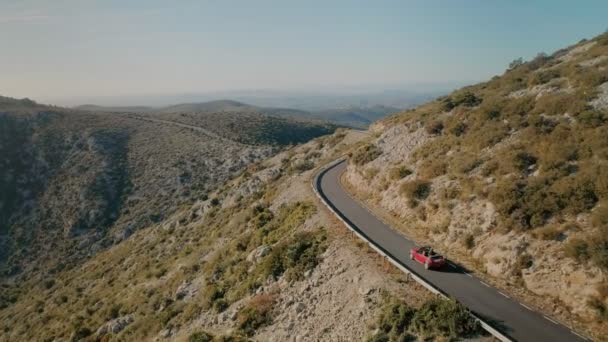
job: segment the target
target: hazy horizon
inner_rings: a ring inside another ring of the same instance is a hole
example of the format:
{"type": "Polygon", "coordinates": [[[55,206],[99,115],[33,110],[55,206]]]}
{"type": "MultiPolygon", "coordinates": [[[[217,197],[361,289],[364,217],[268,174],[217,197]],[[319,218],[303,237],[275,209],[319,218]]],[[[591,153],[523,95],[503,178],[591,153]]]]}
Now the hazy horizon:
{"type": "Polygon", "coordinates": [[[223,100],[232,100],[258,106],[279,107],[286,107],[305,110],[318,110],[354,106],[371,106],[380,105],[404,108],[418,102],[411,99],[427,98],[427,99],[447,93],[452,90],[469,83],[463,81],[462,83],[440,84],[425,84],[377,87],[352,87],[316,89],[246,89],[223,91],[176,93],[136,94],[116,96],[84,96],[49,99],[48,104],[73,107],[80,105],[120,106],[139,106],[160,107],[185,103],[196,103],[223,100]]]}
{"type": "Polygon", "coordinates": [[[141,98],[153,102],[155,96],[165,97],[216,93],[272,91],[329,93],[365,89],[369,92],[402,89],[404,85],[431,85],[427,92],[447,90],[451,87],[487,79],[503,72],[510,61],[518,57],[529,59],[539,52],[549,52],[603,32],[608,24],[603,14],[608,12],[608,3],[597,1],[571,3],[566,1],[512,2],[497,5],[482,1],[470,1],[459,3],[384,1],[377,2],[351,1],[292,3],[281,1],[198,2],[134,1],[129,2],[60,0],[51,2],[36,0],[17,1],[9,0],[0,4],[0,38],[4,43],[0,64],[0,94],[13,97],[28,97],[42,102],[64,105],[89,103],[121,105],[151,105],[132,101],[141,98]],[[123,103],[103,103],[104,99],[124,99],[123,103]]]}

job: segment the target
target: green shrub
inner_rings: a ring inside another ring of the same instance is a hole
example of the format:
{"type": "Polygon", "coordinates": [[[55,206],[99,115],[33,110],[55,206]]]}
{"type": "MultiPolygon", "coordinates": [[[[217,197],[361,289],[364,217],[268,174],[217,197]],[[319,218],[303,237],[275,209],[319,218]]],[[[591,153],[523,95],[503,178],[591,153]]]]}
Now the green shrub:
{"type": "Polygon", "coordinates": [[[376,145],[370,144],[366,144],[368,145],[363,146],[356,150],[352,157],[352,160],[355,165],[363,165],[368,163],[374,160],[382,154],[382,152],[376,145]]]}
{"type": "Polygon", "coordinates": [[[222,286],[217,284],[211,284],[207,286],[204,296],[205,298],[205,304],[209,307],[213,309],[217,312],[222,312],[229,306],[225,298],[226,293],[226,289],[222,286]]]}
{"type": "Polygon", "coordinates": [[[89,336],[93,333],[92,330],[86,327],[78,327],[74,332],[71,339],[73,341],[79,341],[84,339],[89,336]]]}
{"type": "Polygon", "coordinates": [[[469,131],[461,145],[469,147],[471,151],[477,153],[485,148],[493,146],[503,140],[509,133],[509,127],[501,122],[499,121],[490,121],[483,122],[483,125],[479,127],[472,127],[469,131]]]}
{"type": "Polygon", "coordinates": [[[529,153],[527,152],[517,152],[513,158],[513,163],[514,165],[519,171],[524,172],[528,171],[531,166],[536,164],[537,158],[529,153]]]}
{"type": "Polygon", "coordinates": [[[400,193],[410,199],[423,200],[427,198],[431,191],[431,185],[429,182],[420,180],[414,180],[402,184],[400,188],[400,193]]]}
{"type": "Polygon", "coordinates": [[[595,128],[605,124],[608,120],[608,118],[605,113],[599,111],[593,110],[586,110],[582,112],[576,117],[580,123],[587,127],[591,128],[595,128]]]}
{"type": "Polygon", "coordinates": [[[237,313],[237,320],[238,328],[246,334],[250,336],[254,334],[256,330],[263,326],[268,325],[272,322],[272,312],[275,301],[274,295],[265,294],[261,294],[256,296],[244,307],[237,313]]]}
{"type": "Polygon", "coordinates": [[[471,234],[467,234],[464,238],[464,244],[467,249],[472,249],[475,245],[475,240],[473,235],[471,234]]]}
{"type": "Polygon", "coordinates": [[[49,280],[45,280],[43,283],[45,289],[51,289],[55,284],[55,280],[53,279],[47,279],[49,280]]]}
{"type": "Polygon", "coordinates": [[[577,115],[582,112],[587,108],[588,97],[578,93],[567,93],[546,94],[537,99],[533,112],[538,114],[555,115],[562,115],[566,113],[573,115],[577,115]]]}
{"type": "Polygon", "coordinates": [[[520,66],[524,64],[524,61],[522,57],[520,57],[515,59],[509,63],[508,70],[512,70],[515,69],[520,66]]]}
{"type": "Polygon", "coordinates": [[[472,335],[479,332],[479,325],[476,320],[472,317],[466,307],[454,300],[450,299],[447,300],[439,298],[435,298],[424,303],[415,313],[411,321],[412,330],[423,336],[430,337],[443,337],[454,338],[472,335]]]}
{"type": "Polygon", "coordinates": [[[598,39],[596,39],[599,45],[603,45],[604,46],[608,45],[608,32],[606,32],[601,35],[596,38],[598,39]]]}
{"type": "Polygon", "coordinates": [[[261,273],[264,278],[270,276],[277,278],[286,273],[287,280],[297,280],[302,279],[305,272],[314,269],[320,261],[320,254],[325,250],[326,244],[326,237],[324,232],[300,232],[288,241],[275,246],[270,254],[264,260],[261,266],[261,273]]]}
{"type": "Polygon", "coordinates": [[[513,267],[512,271],[512,275],[517,277],[521,277],[523,268],[524,269],[528,269],[533,265],[533,261],[532,257],[528,254],[524,253],[519,255],[513,267]]]}
{"type": "Polygon", "coordinates": [[[476,154],[470,153],[460,153],[454,155],[450,163],[450,170],[456,175],[465,175],[472,171],[483,163],[476,154]]]}
{"type": "Polygon", "coordinates": [[[203,332],[195,332],[189,335],[188,340],[188,342],[212,342],[214,338],[213,335],[210,334],[206,332],[202,331],[203,332]]]}
{"type": "Polygon", "coordinates": [[[456,122],[455,124],[450,127],[449,128],[449,132],[455,136],[459,137],[463,135],[466,131],[467,129],[467,125],[463,122],[456,122]]]}
{"type": "Polygon", "coordinates": [[[390,179],[394,180],[398,180],[406,177],[412,174],[411,170],[404,166],[398,166],[400,167],[396,167],[392,168],[389,172],[389,175],[390,179]]]}
{"type": "Polygon", "coordinates": [[[452,110],[452,109],[457,106],[455,105],[450,97],[445,97],[445,98],[441,100],[441,109],[448,112],[452,110]]]}
{"type": "Polygon", "coordinates": [[[480,328],[477,322],[466,308],[456,301],[451,299],[433,298],[427,301],[418,309],[411,308],[404,302],[385,294],[383,299],[384,303],[376,320],[377,333],[367,338],[367,342],[386,341],[406,341],[416,339],[410,333],[415,333],[424,340],[428,338],[460,338],[469,336],[479,333],[480,328]]]}
{"type": "Polygon", "coordinates": [[[447,171],[448,165],[445,159],[438,159],[432,158],[434,159],[428,159],[422,162],[417,171],[419,176],[425,179],[432,179],[439,176],[444,175],[447,171]]]}
{"type": "Polygon", "coordinates": [[[532,76],[529,81],[529,85],[532,86],[536,85],[545,84],[554,79],[560,77],[560,71],[556,69],[546,69],[548,70],[543,70],[533,73],[532,76]]]}
{"type": "Polygon", "coordinates": [[[411,321],[415,313],[415,309],[411,308],[405,303],[394,298],[385,298],[386,303],[382,306],[381,311],[377,319],[376,324],[377,329],[379,329],[379,333],[372,336],[368,337],[367,341],[403,341],[410,337],[407,331],[408,331],[411,321]]]}
{"type": "Polygon", "coordinates": [[[253,217],[251,220],[252,225],[257,228],[262,228],[271,221],[274,217],[273,213],[266,206],[258,205],[252,209],[252,213],[253,217]]]}
{"type": "Polygon", "coordinates": [[[453,101],[453,102],[455,106],[463,105],[467,107],[473,107],[478,105],[482,103],[482,99],[478,97],[473,93],[469,91],[465,91],[454,96],[453,101]]]}
{"type": "Polygon", "coordinates": [[[608,270],[608,226],[603,226],[596,232],[594,237],[590,246],[590,252],[592,261],[599,267],[605,270],[608,270]]]}
{"type": "Polygon", "coordinates": [[[436,120],[434,121],[430,121],[425,124],[425,128],[427,133],[433,135],[437,135],[441,134],[444,128],[443,122],[441,121],[436,120]]]}
{"type": "Polygon", "coordinates": [[[607,307],[605,302],[597,298],[593,297],[593,298],[589,299],[588,304],[590,307],[596,311],[597,315],[600,320],[604,321],[608,320],[608,307],[607,307]]]}
{"type": "Polygon", "coordinates": [[[302,173],[309,170],[313,169],[315,166],[314,162],[310,160],[299,160],[292,164],[291,169],[292,170],[298,173],[302,173]]]}
{"type": "Polygon", "coordinates": [[[500,118],[501,113],[497,110],[489,110],[491,111],[487,111],[486,114],[487,119],[492,120],[496,120],[500,118]]]}
{"type": "Polygon", "coordinates": [[[567,241],[564,247],[564,251],[565,255],[576,260],[580,262],[585,262],[590,259],[590,255],[589,246],[588,242],[582,239],[578,238],[572,238],[567,241]]]}

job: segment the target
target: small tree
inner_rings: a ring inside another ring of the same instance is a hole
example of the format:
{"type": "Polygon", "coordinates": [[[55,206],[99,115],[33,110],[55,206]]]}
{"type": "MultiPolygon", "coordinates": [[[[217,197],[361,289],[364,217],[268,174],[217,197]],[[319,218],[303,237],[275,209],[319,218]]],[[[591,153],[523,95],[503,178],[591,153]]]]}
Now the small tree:
{"type": "Polygon", "coordinates": [[[522,65],[524,62],[522,57],[520,57],[518,58],[513,60],[509,65],[509,66],[508,70],[512,70],[522,65]]]}

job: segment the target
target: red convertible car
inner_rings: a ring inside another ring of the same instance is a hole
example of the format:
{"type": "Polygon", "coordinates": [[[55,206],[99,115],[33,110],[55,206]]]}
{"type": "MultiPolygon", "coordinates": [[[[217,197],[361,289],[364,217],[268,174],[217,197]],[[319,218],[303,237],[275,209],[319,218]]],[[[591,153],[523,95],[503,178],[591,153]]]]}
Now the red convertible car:
{"type": "Polygon", "coordinates": [[[419,262],[424,264],[425,269],[436,268],[440,268],[447,263],[446,258],[438,254],[429,246],[424,246],[420,247],[416,247],[411,249],[410,254],[411,259],[419,262]]]}

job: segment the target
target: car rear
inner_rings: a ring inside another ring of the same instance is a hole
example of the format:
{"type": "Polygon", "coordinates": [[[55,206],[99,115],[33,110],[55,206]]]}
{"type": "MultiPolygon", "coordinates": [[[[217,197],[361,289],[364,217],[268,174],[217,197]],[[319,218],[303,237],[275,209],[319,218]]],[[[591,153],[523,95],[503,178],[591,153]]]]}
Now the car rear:
{"type": "Polygon", "coordinates": [[[436,256],[432,256],[430,259],[430,266],[434,268],[439,268],[443,266],[447,263],[447,261],[443,256],[437,255],[436,256]]]}

